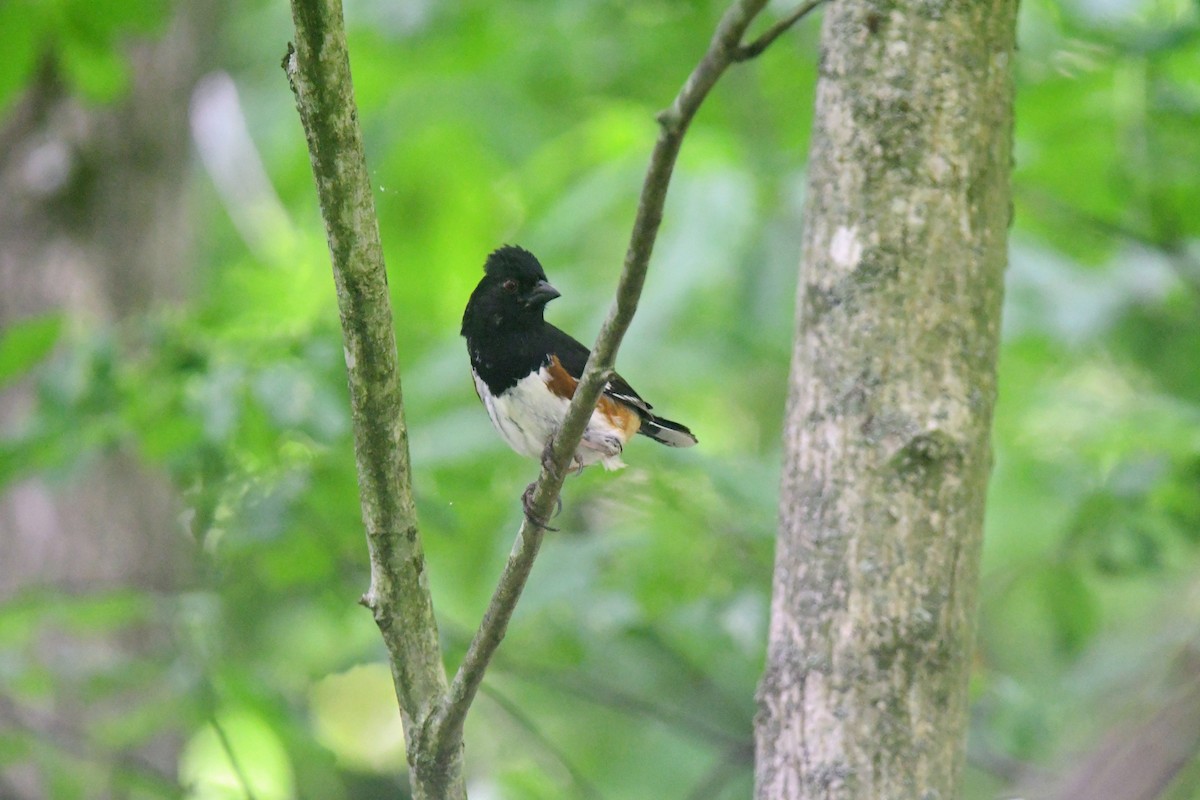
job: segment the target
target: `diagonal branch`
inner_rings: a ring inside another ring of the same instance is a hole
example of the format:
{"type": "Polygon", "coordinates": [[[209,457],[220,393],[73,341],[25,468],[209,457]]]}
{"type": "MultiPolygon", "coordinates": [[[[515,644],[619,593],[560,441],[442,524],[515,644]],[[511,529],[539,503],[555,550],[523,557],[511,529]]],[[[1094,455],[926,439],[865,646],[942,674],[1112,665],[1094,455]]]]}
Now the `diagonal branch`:
{"type": "Polygon", "coordinates": [[[385,266],[354,99],[340,0],[291,0],[296,39],[283,62],[305,130],[332,262],[345,348],[361,506],[371,563],[371,584],[361,602],[372,611],[387,647],[407,742],[416,797],[463,797],[460,756],[456,753],[435,766],[421,761],[419,736],[425,721],[443,697],[447,686],[425,568],[412,491],[407,436],[385,266]]]}
{"type": "MultiPolygon", "coordinates": [[[[706,718],[644,698],[593,676],[564,677],[550,670],[505,662],[494,664],[491,668],[543,689],[548,689],[618,713],[639,717],[662,726],[677,735],[684,736],[724,749],[753,747],[750,735],[726,730],[706,718]]],[[[487,692],[487,684],[480,690],[487,692]]]]}
{"type": "Polygon", "coordinates": [[[481,687],[481,691],[488,697],[518,725],[525,730],[531,739],[557,761],[568,774],[578,791],[579,796],[592,800],[602,800],[603,795],[569,759],[552,737],[540,729],[533,720],[529,718],[515,702],[489,684],[481,687]]]}
{"type": "Polygon", "coordinates": [[[541,545],[545,530],[543,524],[559,496],[571,457],[578,446],[587,423],[614,368],[616,354],[636,310],[660,223],[669,183],[686,130],[708,93],[731,64],[758,55],[791,24],[818,5],[809,2],[777,33],[774,28],[752,45],[759,50],[746,56],[740,43],[749,25],[768,0],[736,0],[721,19],[707,51],[687,79],[669,108],[658,114],[660,131],[644,181],[636,216],[614,302],[598,336],[565,419],[552,444],[550,463],[544,464],[531,496],[531,514],[523,521],[502,574],[480,625],[449,688],[445,701],[430,718],[425,734],[442,758],[458,751],[464,720],[489,663],[503,637],[541,545]]]}
{"type": "Polygon", "coordinates": [[[752,42],[737,47],[732,60],[739,62],[755,58],[768,48],[775,40],[826,0],[809,0],[800,5],[788,15],[779,21],[752,42]]]}

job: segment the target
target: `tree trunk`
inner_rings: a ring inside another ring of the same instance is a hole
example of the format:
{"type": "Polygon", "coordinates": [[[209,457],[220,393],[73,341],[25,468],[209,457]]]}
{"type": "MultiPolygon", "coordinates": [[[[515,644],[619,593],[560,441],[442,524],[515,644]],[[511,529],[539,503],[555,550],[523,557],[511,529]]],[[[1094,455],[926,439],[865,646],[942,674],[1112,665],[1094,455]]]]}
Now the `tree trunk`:
{"type": "MultiPolygon", "coordinates": [[[[189,195],[181,189],[189,173],[188,99],[216,30],[217,4],[197,1],[181,9],[160,41],[139,41],[128,46],[132,78],[128,96],[109,106],[91,106],[71,96],[48,61],[0,129],[0,330],[35,314],[56,311],[87,324],[115,322],[186,296],[193,267],[189,195]]],[[[125,450],[93,459],[68,482],[52,483],[35,474],[0,492],[0,601],[30,586],[52,586],[76,593],[131,585],[160,588],[173,585],[189,571],[190,544],[178,533],[178,508],[167,478],[125,450]]],[[[0,396],[0,430],[19,429],[34,400],[30,381],[0,396]]]]}
{"type": "Polygon", "coordinates": [[[969,670],[992,418],[1009,200],[1015,0],[956,2],[842,0],[828,5],[824,24],[789,400],[768,655],[756,728],[756,797],[950,800],[960,795],[969,670]]]}

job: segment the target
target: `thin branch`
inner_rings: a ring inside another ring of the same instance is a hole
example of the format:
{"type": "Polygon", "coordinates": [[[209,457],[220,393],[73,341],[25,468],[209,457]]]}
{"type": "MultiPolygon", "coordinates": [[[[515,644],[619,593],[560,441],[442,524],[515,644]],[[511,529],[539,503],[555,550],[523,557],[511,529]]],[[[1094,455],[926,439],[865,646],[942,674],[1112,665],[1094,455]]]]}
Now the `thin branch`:
{"type": "Polygon", "coordinates": [[[423,761],[419,736],[431,711],[439,704],[447,687],[412,492],[408,445],[385,265],[355,104],[340,0],[291,0],[296,39],[283,62],[306,135],[331,256],[344,340],[360,496],[371,565],[371,584],[361,603],[371,609],[389,652],[392,672],[405,730],[414,788],[418,797],[464,797],[459,748],[442,750],[436,763],[423,761]]]}
{"type": "Polygon", "coordinates": [[[1177,236],[1166,237],[1148,232],[1118,221],[1111,220],[1058,199],[1048,192],[1026,191],[1021,194],[1021,199],[1042,211],[1067,218],[1073,223],[1082,223],[1103,235],[1124,239],[1135,244],[1158,251],[1176,274],[1177,278],[1193,293],[1200,293],[1200,261],[1189,251],[1186,240],[1177,236]]]}
{"type": "Polygon", "coordinates": [[[1089,800],[1100,796],[1114,800],[1139,800],[1162,797],[1168,788],[1200,750],[1200,681],[1194,679],[1191,683],[1176,690],[1148,720],[1136,725],[1124,724],[1111,730],[1096,750],[1080,759],[1075,767],[1064,776],[1061,785],[1042,795],[1060,800],[1089,800]]]}
{"type": "Polygon", "coordinates": [[[567,695],[597,706],[621,713],[644,718],[662,726],[674,733],[692,738],[723,749],[752,748],[753,742],[749,736],[727,731],[704,719],[670,707],[652,702],[620,688],[604,684],[600,680],[590,677],[585,681],[574,681],[549,670],[514,664],[505,661],[495,667],[514,678],[567,695]]]}
{"type": "MultiPolygon", "coordinates": [[[[720,748],[727,748],[752,744],[748,735],[740,735],[709,722],[706,718],[641,698],[636,694],[608,684],[594,674],[582,671],[569,675],[499,653],[488,667],[489,675],[501,674],[537,687],[559,693],[617,713],[640,717],[662,726],[670,732],[701,741],[720,748]]],[[[712,681],[705,681],[707,686],[729,710],[734,710],[734,705],[728,696],[712,681]]],[[[460,630],[453,630],[446,637],[460,644],[465,637],[460,630]]],[[[713,707],[711,695],[706,695],[700,706],[710,711],[713,707]]],[[[669,650],[666,654],[675,656],[689,672],[695,668],[669,650]]],[[[482,683],[479,691],[487,693],[488,683],[482,683]]]]}
{"type": "MultiPolygon", "coordinates": [[[[461,768],[462,726],[487,666],[504,634],[542,541],[545,521],[560,494],[567,467],[613,368],[617,350],[636,310],[659,225],[670,179],[686,130],[705,97],[731,63],[749,57],[740,43],[751,20],[762,10],[767,0],[737,0],[721,19],[709,48],[669,108],[658,116],[661,130],[651,158],[614,303],[600,333],[569,410],[533,490],[530,507],[484,619],[447,691],[412,495],[406,432],[384,264],[355,108],[340,0],[291,0],[297,45],[283,61],[305,130],[332,258],[345,343],[361,500],[372,566],[371,587],[361,600],[374,614],[388,648],[408,745],[409,759],[418,796],[464,796],[461,768]]],[[[757,55],[785,30],[777,25],[749,46],[757,55]]]]}
{"type": "Polygon", "coordinates": [[[613,372],[616,354],[636,310],[660,223],[671,175],[687,128],[708,93],[727,68],[737,60],[740,43],[750,23],[766,4],[766,0],[736,0],[723,16],[705,54],[685,82],[670,107],[658,115],[660,130],[644,182],[615,300],[597,338],[563,424],[553,441],[549,463],[544,464],[531,496],[531,518],[523,520],[511,552],[481,624],[466,653],[444,702],[430,718],[427,734],[441,753],[458,747],[466,714],[492,657],[503,637],[542,542],[545,523],[560,493],[568,466],[602,391],[613,372]]]}
{"type": "MultiPolygon", "coordinates": [[[[717,699],[723,707],[725,714],[746,722],[749,730],[753,714],[753,704],[744,702],[746,698],[736,699],[715,681],[712,675],[693,662],[683,651],[665,638],[660,631],[650,625],[631,630],[632,635],[649,644],[662,655],[671,660],[689,682],[702,686],[708,697],[717,699]]],[[[715,710],[710,701],[708,710],[715,710]]]]}
{"type": "Polygon", "coordinates": [[[257,800],[249,779],[235,751],[224,727],[218,719],[216,713],[209,713],[209,723],[212,727],[218,739],[220,745],[230,763],[232,769],[246,800],[257,800]]]}
{"type": "Polygon", "coordinates": [[[718,796],[728,783],[737,777],[739,769],[752,767],[754,755],[753,743],[749,743],[747,747],[728,749],[687,796],[687,800],[709,800],[718,796]]]}
{"type": "Polygon", "coordinates": [[[778,22],[752,42],[738,47],[733,56],[733,60],[739,62],[753,59],[762,53],[779,37],[801,19],[827,0],[810,0],[799,6],[790,14],[778,22]]]}
{"type": "Polygon", "coordinates": [[[593,800],[599,800],[602,796],[599,791],[566,756],[562,749],[525,714],[518,705],[493,686],[486,684],[481,684],[480,691],[487,696],[515,722],[519,725],[548,753],[564,768],[582,795],[593,800]]]}

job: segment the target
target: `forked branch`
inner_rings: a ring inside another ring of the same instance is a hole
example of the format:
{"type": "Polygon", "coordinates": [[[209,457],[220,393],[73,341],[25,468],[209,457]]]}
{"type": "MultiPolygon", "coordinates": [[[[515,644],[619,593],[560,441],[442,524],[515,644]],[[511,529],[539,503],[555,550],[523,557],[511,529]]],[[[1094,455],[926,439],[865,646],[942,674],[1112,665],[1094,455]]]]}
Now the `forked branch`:
{"type": "Polygon", "coordinates": [[[721,19],[709,47],[668,108],[659,114],[660,131],[641,190],[640,200],[614,302],[601,329],[565,419],[552,444],[551,464],[544,465],[533,490],[530,514],[522,522],[512,550],[483,619],[450,686],[449,693],[430,719],[425,735],[441,758],[450,758],[459,751],[465,718],[489,663],[505,633],[544,537],[543,526],[559,497],[571,457],[578,446],[587,423],[614,368],[615,357],[636,310],[661,220],[668,187],[684,136],[699,107],[722,74],[733,63],[750,59],[762,52],[789,27],[818,6],[822,0],[810,0],[748,45],[741,44],[747,28],[768,0],[736,0],[721,19]]]}
{"type": "Polygon", "coordinates": [[[601,330],[569,410],[532,492],[531,512],[524,522],[481,624],[452,683],[446,685],[412,494],[406,431],[384,263],[353,93],[340,0],[291,0],[297,40],[283,61],[306,133],[332,260],[345,344],[361,501],[371,561],[371,585],[362,602],[373,612],[387,646],[405,730],[413,790],[417,798],[464,798],[461,750],[463,723],[490,661],[504,635],[542,541],[545,529],[530,519],[544,521],[559,497],[569,462],[613,368],[616,353],[635,312],[654,245],[672,172],[687,128],[710,90],[730,64],[755,57],[821,1],[810,0],[748,45],[741,44],[748,27],[767,0],[737,0],[724,15],[707,50],[671,104],[658,116],[660,131],[647,171],[615,301],[601,330]]]}

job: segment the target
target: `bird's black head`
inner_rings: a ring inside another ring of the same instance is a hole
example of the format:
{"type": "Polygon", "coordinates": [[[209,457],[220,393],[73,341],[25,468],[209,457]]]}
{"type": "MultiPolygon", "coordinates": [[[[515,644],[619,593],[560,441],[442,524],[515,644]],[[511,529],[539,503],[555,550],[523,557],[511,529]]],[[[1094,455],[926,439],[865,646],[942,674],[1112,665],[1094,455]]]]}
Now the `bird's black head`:
{"type": "Polygon", "coordinates": [[[533,254],[517,246],[506,245],[490,254],[484,266],[485,274],[473,292],[465,310],[462,327],[462,335],[479,334],[500,329],[518,330],[536,327],[543,324],[544,305],[561,294],[547,282],[543,268],[533,254]]]}

